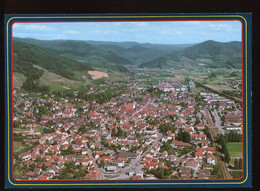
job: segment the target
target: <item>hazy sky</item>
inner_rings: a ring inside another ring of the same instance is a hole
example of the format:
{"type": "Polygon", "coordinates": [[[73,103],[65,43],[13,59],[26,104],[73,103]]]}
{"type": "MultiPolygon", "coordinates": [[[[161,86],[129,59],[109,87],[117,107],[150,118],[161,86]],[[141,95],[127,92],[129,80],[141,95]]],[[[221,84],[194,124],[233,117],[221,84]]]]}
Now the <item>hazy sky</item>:
{"type": "Polygon", "coordinates": [[[222,42],[237,41],[241,41],[241,23],[238,21],[173,21],[169,22],[82,22],[74,23],[70,22],[50,23],[15,23],[13,26],[13,37],[32,38],[43,40],[65,39],[76,40],[114,41],[118,42],[129,41],[133,41],[143,43],[175,44],[197,43],[209,40],[213,40],[222,42]]]}

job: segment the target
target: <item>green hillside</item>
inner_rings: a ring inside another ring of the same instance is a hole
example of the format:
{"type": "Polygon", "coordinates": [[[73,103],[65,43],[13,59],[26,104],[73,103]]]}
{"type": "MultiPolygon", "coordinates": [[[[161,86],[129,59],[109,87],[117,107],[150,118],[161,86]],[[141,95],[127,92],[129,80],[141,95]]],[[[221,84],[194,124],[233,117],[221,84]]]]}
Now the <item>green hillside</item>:
{"type": "Polygon", "coordinates": [[[101,62],[99,63],[105,62],[123,65],[132,64],[134,64],[126,58],[120,56],[120,55],[113,51],[108,48],[106,49],[93,45],[87,43],[83,41],[69,40],[50,40],[52,41],[46,40],[47,41],[26,38],[24,39],[18,38],[14,38],[17,40],[32,44],[55,51],[57,54],[78,60],[84,61],[90,63],[97,62],[101,62]]]}
{"type": "Polygon", "coordinates": [[[32,44],[55,51],[57,54],[71,58],[81,61],[91,63],[95,67],[103,63],[104,62],[113,64],[126,65],[140,64],[141,63],[151,61],[159,57],[191,46],[191,44],[152,44],[148,43],[126,42],[121,42],[99,41],[89,41],[67,40],[40,40],[28,38],[14,38],[17,40],[28,43],[32,44]]]}
{"type": "Polygon", "coordinates": [[[192,46],[180,51],[160,57],[152,61],[141,64],[140,67],[157,68],[173,68],[175,69],[191,67],[200,68],[241,68],[241,42],[235,42],[223,43],[212,41],[205,41],[205,42],[192,46]]]}
{"type": "Polygon", "coordinates": [[[32,66],[37,65],[49,71],[62,76],[69,79],[75,79],[73,71],[82,71],[86,70],[87,71],[92,69],[88,64],[79,62],[65,57],[60,56],[50,51],[37,46],[17,41],[14,41],[13,45],[14,61],[14,67],[13,65],[14,72],[18,72],[23,74],[27,77],[31,77],[34,79],[38,79],[33,75],[40,75],[40,70],[32,66]]]}
{"type": "Polygon", "coordinates": [[[38,91],[47,92],[50,90],[50,86],[41,83],[42,76],[45,76],[46,71],[53,73],[62,77],[65,79],[75,80],[79,80],[79,77],[75,75],[75,72],[80,71],[85,71],[94,70],[88,64],[79,62],[65,57],[60,56],[50,51],[40,47],[22,42],[14,41],[13,46],[13,71],[16,75],[17,79],[20,79],[18,73],[23,74],[26,79],[22,84],[16,83],[18,88],[20,86],[24,89],[28,91],[38,91]]]}

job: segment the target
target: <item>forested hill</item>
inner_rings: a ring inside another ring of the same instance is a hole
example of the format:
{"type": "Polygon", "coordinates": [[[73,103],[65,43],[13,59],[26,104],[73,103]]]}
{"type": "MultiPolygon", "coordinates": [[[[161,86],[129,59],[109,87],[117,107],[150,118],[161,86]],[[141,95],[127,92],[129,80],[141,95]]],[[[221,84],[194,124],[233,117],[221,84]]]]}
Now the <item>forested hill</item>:
{"type": "Polygon", "coordinates": [[[192,46],[180,51],[160,57],[152,61],[144,63],[140,65],[141,67],[156,68],[165,68],[169,67],[174,68],[178,68],[182,67],[183,68],[192,66],[195,67],[213,67],[236,68],[241,68],[241,54],[242,56],[241,47],[241,42],[233,42],[223,43],[210,40],[199,44],[192,46]]]}
{"type": "Polygon", "coordinates": [[[27,78],[38,79],[40,78],[39,75],[42,75],[40,70],[32,66],[37,65],[49,71],[62,76],[69,79],[75,79],[73,71],[87,71],[92,69],[87,63],[83,63],[58,55],[55,53],[35,45],[29,44],[22,42],[14,40],[13,45],[13,68],[14,72],[18,72],[24,74],[27,78]]]}
{"type": "Polygon", "coordinates": [[[32,44],[55,51],[59,55],[90,63],[94,67],[98,67],[104,63],[108,64],[128,65],[132,65],[150,61],[155,59],[161,56],[192,46],[192,44],[152,44],[148,43],[128,42],[121,42],[99,41],[91,41],[69,40],[42,40],[27,38],[20,38],[14,37],[15,40],[24,42],[32,44]]]}
{"type": "Polygon", "coordinates": [[[114,51],[110,49],[106,49],[93,45],[86,43],[88,42],[73,40],[41,40],[26,38],[14,38],[18,41],[20,41],[32,44],[51,50],[60,55],[63,56],[77,60],[84,61],[90,63],[95,67],[95,63],[105,63],[103,62],[110,63],[124,65],[130,64],[128,65],[134,64],[126,58],[121,56],[114,51]]]}

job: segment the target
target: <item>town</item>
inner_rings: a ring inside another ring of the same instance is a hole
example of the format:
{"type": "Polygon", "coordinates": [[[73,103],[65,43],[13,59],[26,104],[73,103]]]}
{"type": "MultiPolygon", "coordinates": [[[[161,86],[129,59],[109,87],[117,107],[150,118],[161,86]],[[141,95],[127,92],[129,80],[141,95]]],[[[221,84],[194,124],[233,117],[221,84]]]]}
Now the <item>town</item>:
{"type": "Polygon", "coordinates": [[[242,142],[242,104],[216,93],[211,92],[206,89],[202,91],[196,90],[197,83],[190,79],[185,85],[183,81],[158,80],[153,78],[152,85],[148,86],[144,81],[138,81],[126,78],[126,83],[117,83],[100,85],[101,89],[96,87],[91,87],[89,93],[83,93],[78,91],[58,92],[48,94],[40,93],[28,93],[16,88],[13,92],[13,171],[15,180],[58,180],[75,179],[79,180],[118,179],[122,180],[151,179],[201,179],[234,178],[231,173],[242,169],[242,156],[231,156],[230,150],[226,149],[228,142],[242,142]],[[112,91],[113,95],[107,95],[106,91],[112,91]]]}

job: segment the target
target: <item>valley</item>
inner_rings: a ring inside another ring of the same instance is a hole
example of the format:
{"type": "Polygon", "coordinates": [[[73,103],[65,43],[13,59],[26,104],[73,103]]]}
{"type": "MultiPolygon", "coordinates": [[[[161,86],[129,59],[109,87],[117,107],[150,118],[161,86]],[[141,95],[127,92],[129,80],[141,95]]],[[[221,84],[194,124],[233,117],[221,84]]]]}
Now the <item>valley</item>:
{"type": "Polygon", "coordinates": [[[65,40],[43,41],[32,39],[24,39],[14,38],[13,89],[14,105],[13,110],[14,116],[13,121],[14,177],[19,180],[102,180],[107,179],[122,180],[157,179],[230,179],[238,177],[243,168],[241,162],[243,158],[241,149],[243,126],[241,54],[241,42],[224,43],[209,41],[193,44],[173,45],[151,44],[128,42],[80,41],[65,40]]]}

